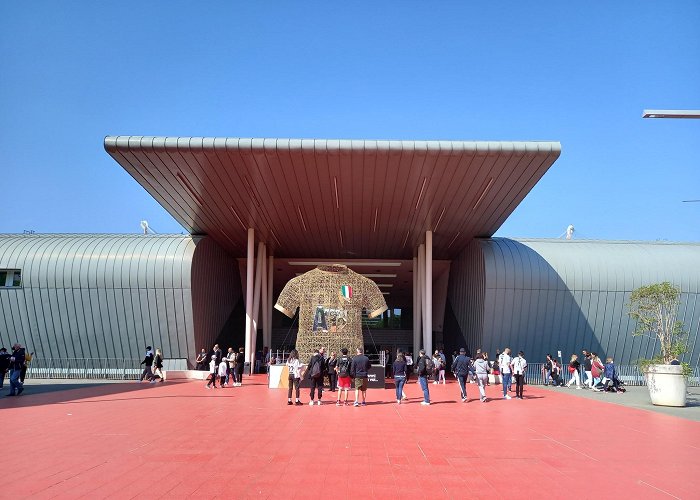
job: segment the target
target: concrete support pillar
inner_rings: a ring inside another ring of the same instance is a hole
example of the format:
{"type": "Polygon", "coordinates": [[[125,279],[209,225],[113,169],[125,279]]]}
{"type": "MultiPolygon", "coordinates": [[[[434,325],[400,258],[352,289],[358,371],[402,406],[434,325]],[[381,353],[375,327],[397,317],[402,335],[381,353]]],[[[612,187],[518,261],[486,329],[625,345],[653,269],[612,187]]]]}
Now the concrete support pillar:
{"type": "Polygon", "coordinates": [[[272,334],[272,313],[274,305],[273,288],[273,277],[274,257],[269,255],[268,260],[266,277],[267,279],[267,305],[264,314],[267,319],[266,324],[267,325],[264,329],[263,337],[264,341],[264,345],[271,349],[272,347],[272,342],[271,338],[272,334]]]}
{"type": "Polygon", "coordinates": [[[263,264],[266,263],[265,252],[265,245],[263,242],[259,242],[256,263],[253,308],[252,316],[253,320],[252,325],[252,330],[251,351],[248,358],[250,363],[250,374],[254,373],[255,357],[258,325],[261,294],[262,274],[263,264]]]}
{"type": "Polygon", "coordinates": [[[419,338],[420,347],[425,348],[424,340],[425,336],[424,330],[425,328],[425,308],[426,304],[425,285],[425,244],[420,244],[418,250],[418,276],[419,280],[418,287],[420,294],[420,303],[421,317],[420,321],[421,323],[420,330],[422,334],[419,338]]]}
{"type": "MultiPolygon", "coordinates": [[[[262,339],[263,347],[268,346],[269,348],[269,343],[267,343],[268,321],[269,317],[267,313],[269,306],[270,308],[269,299],[267,288],[268,288],[268,282],[267,275],[268,271],[267,258],[265,258],[262,263],[261,292],[261,309],[259,317],[262,324],[262,339]]],[[[267,249],[265,247],[265,254],[267,253],[267,249]]]]}
{"type": "Polygon", "coordinates": [[[253,319],[254,265],[254,229],[249,227],[248,232],[247,250],[246,273],[246,295],[245,307],[246,311],[245,332],[245,353],[246,359],[250,359],[252,337],[253,319]]]}
{"type": "Polygon", "coordinates": [[[425,254],[425,307],[424,314],[423,345],[427,355],[432,355],[433,349],[432,311],[432,237],[432,231],[426,231],[425,254]]]}
{"type": "Polygon", "coordinates": [[[412,349],[415,357],[416,356],[420,348],[421,328],[421,298],[419,286],[419,273],[418,258],[414,256],[413,261],[413,345],[412,349]]]}

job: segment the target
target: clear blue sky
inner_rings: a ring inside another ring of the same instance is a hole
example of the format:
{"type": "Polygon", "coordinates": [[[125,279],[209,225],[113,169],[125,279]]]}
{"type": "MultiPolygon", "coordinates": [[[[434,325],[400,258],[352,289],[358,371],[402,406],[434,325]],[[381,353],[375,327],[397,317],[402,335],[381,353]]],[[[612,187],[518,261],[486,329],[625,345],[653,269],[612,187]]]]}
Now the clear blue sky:
{"type": "Polygon", "coordinates": [[[4,199],[0,207],[0,232],[137,232],[142,218],[160,233],[184,231],[102,148],[105,135],[150,135],[397,139],[514,140],[559,140],[563,155],[497,233],[501,237],[558,237],[571,222],[585,238],[700,241],[700,203],[681,203],[687,199],[700,199],[700,120],[643,120],[643,108],[700,109],[700,1],[662,1],[570,2],[528,2],[375,2],[130,2],[0,2],[0,162],[4,199]]]}

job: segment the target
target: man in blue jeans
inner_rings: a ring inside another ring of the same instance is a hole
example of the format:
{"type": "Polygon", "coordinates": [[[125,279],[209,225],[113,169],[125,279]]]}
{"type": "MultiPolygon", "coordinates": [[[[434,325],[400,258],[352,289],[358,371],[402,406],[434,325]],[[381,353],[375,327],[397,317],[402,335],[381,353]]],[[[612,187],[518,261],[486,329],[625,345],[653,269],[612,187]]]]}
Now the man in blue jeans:
{"type": "Polygon", "coordinates": [[[24,391],[23,384],[20,379],[22,369],[25,364],[25,351],[19,343],[13,344],[13,352],[10,358],[10,392],[7,396],[19,396],[24,391]]]}
{"type": "Polygon", "coordinates": [[[416,366],[416,371],[418,375],[418,379],[425,399],[420,404],[425,406],[430,405],[430,399],[428,383],[428,377],[433,374],[429,367],[432,363],[425,354],[425,352],[422,348],[419,353],[419,357],[416,366]]]}
{"type": "Polygon", "coordinates": [[[502,381],[503,389],[503,395],[504,399],[510,399],[512,398],[508,395],[508,391],[510,387],[512,378],[512,371],[511,367],[512,361],[510,348],[506,347],[504,351],[500,356],[499,360],[499,364],[502,381]]]}
{"type": "Polygon", "coordinates": [[[470,358],[466,356],[466,349],[461,347],[460,353],[455,359],[452,366],[453,372],[459,383],[462,402],[467,402],[466,378],[472,369],[470,358]]]}

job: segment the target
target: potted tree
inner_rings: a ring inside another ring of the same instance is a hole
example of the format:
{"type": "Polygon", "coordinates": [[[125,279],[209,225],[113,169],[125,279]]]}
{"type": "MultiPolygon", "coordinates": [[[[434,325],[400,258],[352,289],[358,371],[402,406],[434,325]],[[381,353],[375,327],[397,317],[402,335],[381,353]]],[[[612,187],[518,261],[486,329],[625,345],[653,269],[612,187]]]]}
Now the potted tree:
{"type": "Polygon", "coordinates": [[[630,297],[629,314],[637,323],[632,335],[649,337],[659,342],[659,353],[652,359],[639,360],[640,369],[645,376],[652,404],[666,406],[686,406],[687,378],[690,373],[689,364],[679,362],[678,358],[687,351],[687,332],[684,331],[682,322],[677,319],[678,308],[680,299],[680,289],[668,282],[664,282],[640,287],[633,291],[630,297]]]}

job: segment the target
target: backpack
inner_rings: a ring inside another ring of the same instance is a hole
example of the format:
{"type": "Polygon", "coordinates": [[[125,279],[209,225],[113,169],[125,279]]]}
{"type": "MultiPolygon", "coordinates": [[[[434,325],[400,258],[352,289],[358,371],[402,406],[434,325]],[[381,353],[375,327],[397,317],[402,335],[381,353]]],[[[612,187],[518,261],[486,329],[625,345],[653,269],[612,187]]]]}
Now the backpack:
{"type": "Polygon", "coordinates": [[[435,369],[435,365],[430,357],[425,357],[424,372],[425,375],[428,376],[433,375],[435,369]]]}
{"type": "Polygon", "coordinates": [[[322,362],[317,359],[316,360],[311,368],[310,375],[311,378],[316,379],[320,377],[322,373],[321,367],[321,363],[322,362]]]}
{"type": "Polygon", "coordinates": [[[350,375],[350,362],[349,358],[345,357],[341,357],[338,362],[338,368],[339,376],[342,377],[349,377],[350,375]]]}

